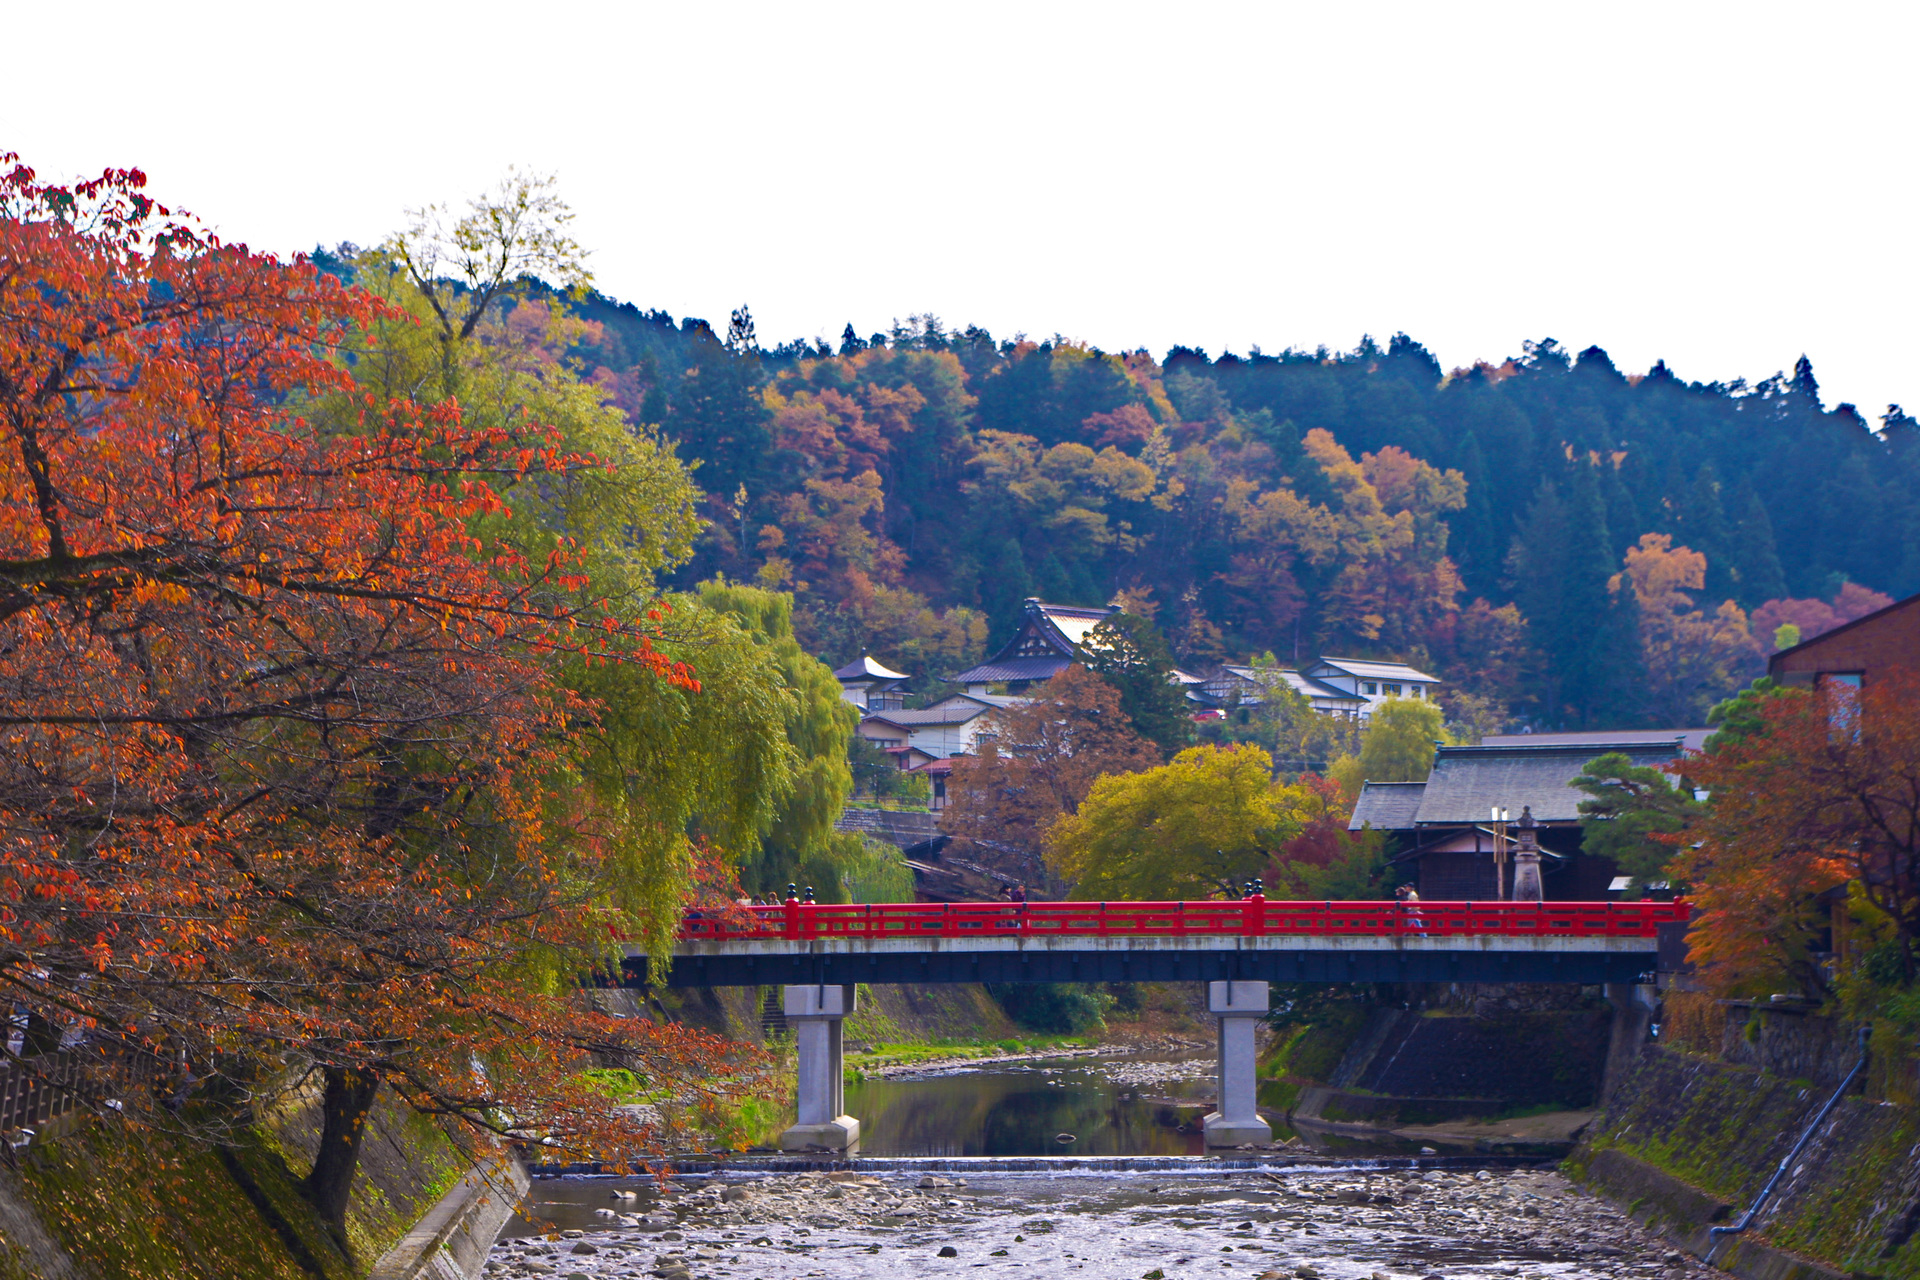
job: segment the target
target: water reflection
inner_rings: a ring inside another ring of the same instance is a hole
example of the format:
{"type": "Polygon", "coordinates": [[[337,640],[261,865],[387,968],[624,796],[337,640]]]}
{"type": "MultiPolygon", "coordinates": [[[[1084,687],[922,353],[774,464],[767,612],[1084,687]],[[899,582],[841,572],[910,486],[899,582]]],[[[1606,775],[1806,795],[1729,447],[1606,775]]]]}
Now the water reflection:
{"type": "Polygon", "coordinates": [[[1208,1079],[1166,1081],[1135,1089],[1117,1087],[1094,1066],[1044,1063],[865,1081],[846,1086],[847,1112],[861,1119],[862,1156],[1107,1156],[1204,1155],[1200,1122],[1212,1103],[1213,1083],[1208,1079]]]}

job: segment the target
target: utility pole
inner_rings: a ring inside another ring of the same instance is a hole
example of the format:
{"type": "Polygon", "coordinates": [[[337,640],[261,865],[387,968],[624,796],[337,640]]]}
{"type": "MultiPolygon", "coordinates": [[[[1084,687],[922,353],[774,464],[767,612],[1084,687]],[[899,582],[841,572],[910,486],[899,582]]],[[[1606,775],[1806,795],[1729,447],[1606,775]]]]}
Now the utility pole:
{"type": "Polygon", "coordinates": [[[1505,873],[1508,841],[1506,827],[1511,812],[1504,806],[1491,806],[1490,817],[1494,830],[1495,845],[1494,852],[1494,861],[1496,873],[1496,898],[1502,900],[1507,897],[1505,873]]]}

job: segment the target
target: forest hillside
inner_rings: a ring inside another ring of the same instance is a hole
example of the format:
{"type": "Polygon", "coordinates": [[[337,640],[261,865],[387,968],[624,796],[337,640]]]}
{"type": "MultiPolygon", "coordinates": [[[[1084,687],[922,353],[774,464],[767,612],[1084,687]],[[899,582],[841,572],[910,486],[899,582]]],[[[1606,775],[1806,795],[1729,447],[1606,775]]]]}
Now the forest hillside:
{"type": "MultiPolygon", "coordinates": [[[[914,675],[923,692],[1011,632],[1024,597],[1087,605],[1119,600],[1156,622],[1189,668],[1269,653],[1286,663],[1326,653],[1403,658],[1446,679],[1452,717],[1473,729],[1698,724],[1711,704],[1762,670],[1765,654],[1920,588],[1920,428],[1895,405],[1872,423],[1852,405],[1824,406],[1810,363],[1753,383],[1689,383],[1665,366],[1625,375],[1598,346],[1574,354],[1543,338],[1508,360],[1448,371],[1408,335],[1346,351],[1109,353],[1063,338],[1001,338],[918,315],[884,333],[762,347],[744,307],[724,330],[590,294],[572,299],[538,289],[520,308],[530,331],[561,307],[587,322],[568,354],[634,422],[657,425],[696,469],[709,523],[684,584],[716,576],[793,592],[801,643],[835,665],[869,650],[914,675]]],[[[346,247],[320,265],[351,276],[355,258],[346,247]]]]}

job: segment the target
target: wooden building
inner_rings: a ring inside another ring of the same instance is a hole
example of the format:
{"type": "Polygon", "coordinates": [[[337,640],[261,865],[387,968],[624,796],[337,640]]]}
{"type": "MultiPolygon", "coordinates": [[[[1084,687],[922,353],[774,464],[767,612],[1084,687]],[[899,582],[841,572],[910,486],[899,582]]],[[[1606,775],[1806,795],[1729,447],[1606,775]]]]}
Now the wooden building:
{"type": "Polygon", "coordinates": [[[1782,685],[1814,686],[1828,682],[1856,686],[1872,681],[1876,673],[1896,668],[1920,672],[1920,595],[1912,596],[1775,654],[1769,659],[1769,674],[1782,685]]]}
{"type": "MultiPolygon", "coordinates": [[[[1658,767],[1683,756],[1686,731],[1674,730],[1650,739],[1646,734],[1540,735],[1574,740],[1437,748],[1433,769],[1425,782],[1366,782],[1349,825],[1349,830],[1374,829],[1397,837],[1396,863],[1415,869],[1417,890],[1424,899],[1447,901],[1493,900],[1502,895],[1495,884],[1499,832],[1491,811],[1503,807],[1515,822],[1528,807],[1538,825],[1546,899],[1603,901],[1619,871],[1612,861],[1582,853],[1579,802],[1588,796],[1570,784],[1595,757],[1618,750],[1637,766],[1658,767]]],[[[1513,831],[1509,827],[1506,884],[1511,889],[1513,831]]]]}
{"type": "Polygon", "coordinates": [[[883,711],[900,709],[904,704],[904,692],[901,687],[908,679],[906,675],[890,670],[866,654],[832,673],[841,686],[844,700],[864,710],[883,711]]]}
{"type": "Polygon", "coordinates": [[[1323,657],[1304,671],[1307,678],[1362,700],[1357,712],[1360,719],[1369,719],[1375,705],[1392,698],[1432,699],[1438,690],[1439,680],[1404,663],[1343,658],[1323,657]]]}
{"type": "Polygon", "coordinates": [[[1355,719],[1368,702],[1362,696],[1306,676],[1294,668],[1241,666],[1228,664],[1221,667],[1200,685],[1197,692],[1206,705],[1223,711],[1255,707],[1263,703],[1274,686],[1284,687],[1306,698],[1313,710],[1325,715],[1355,719]]]}
{"type": "Polygon", "coordinates": [[[1046,604],[1033,597],[1025,601],[1021,625],[1014,637],[996,653],[974,667],[948,678],[948,682],[963,686],[968,695],[988,694],[991,685],[1003,685],[1008,694],[1018,694],[1042,683],[1074,664],[1077,648],[1098,623],[1117,611],[1109,607],[1083,607],[1046,604]]]}

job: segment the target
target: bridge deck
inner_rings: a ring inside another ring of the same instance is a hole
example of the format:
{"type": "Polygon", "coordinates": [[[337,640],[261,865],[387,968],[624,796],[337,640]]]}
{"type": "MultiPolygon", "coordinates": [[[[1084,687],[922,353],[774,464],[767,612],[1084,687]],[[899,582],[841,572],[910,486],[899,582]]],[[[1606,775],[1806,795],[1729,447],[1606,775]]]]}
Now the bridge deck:
{"type": "MultiPolygon", "coordinates": [[[[673,986],[1051,981],[1266,980],[1288,982],[1405,981],[1630,983],[1654,967],[1659,926],[1687,920],[1688,903],[1511,903],[1279,902],[1256,898],[1227,902],[991,903],[744,906],[689,915],[667,981],[673,986]]],[[[645,973],[646,959],[635,947],[626,964],[636,980],[645,973]]]]}

